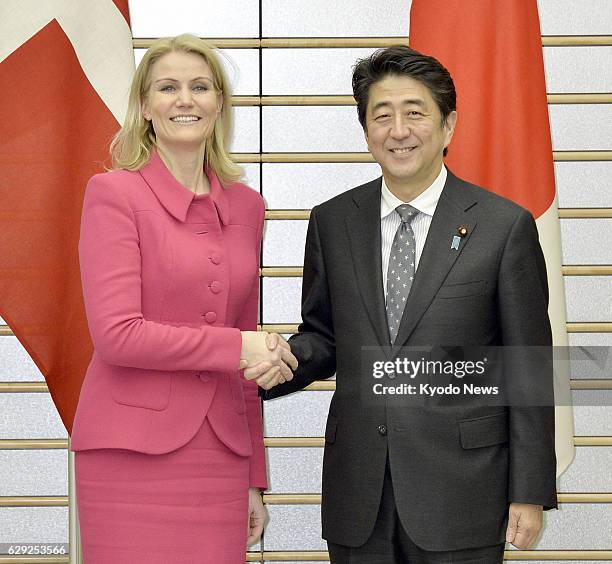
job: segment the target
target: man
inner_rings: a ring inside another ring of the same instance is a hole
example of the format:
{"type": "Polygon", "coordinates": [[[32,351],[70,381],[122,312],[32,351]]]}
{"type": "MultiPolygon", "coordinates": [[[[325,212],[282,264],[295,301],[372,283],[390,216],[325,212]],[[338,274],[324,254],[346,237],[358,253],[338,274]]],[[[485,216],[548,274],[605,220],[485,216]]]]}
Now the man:
{"type": "MultiPolygon", "coordinates": [[[[404,46],[382,49],[357,64],[353,76],[353,90],[369,150],[382,169],[383,177],[350,190],[311,210],[304,262],[301,326],[288,343],[300,363],[293,380],[266,391],[266,399],[281,396],[336,373],[336,387],[326,427],[323,471],[322,524],[332,563],[455,562],[501,563],[505,540],[520,548],[530,547],[540,530],[543,510],[556,507],[553,407],[492,406],[418,407],[362,400],[362,346],[393,346],[396,354],[399,347],[462,346],[551,346],[551,335],[547,311],[548,294],[545,267],[533,217],[518,205],[457,178],[442,164],[457,121],[456,96],[452,77],[438,61],[404,46]]],[[[267,364],[246,370],[245,377],[263,379],[267,364]]],[[[287,346],[277,337],[271,337],[269,346],[287,346]]]]}

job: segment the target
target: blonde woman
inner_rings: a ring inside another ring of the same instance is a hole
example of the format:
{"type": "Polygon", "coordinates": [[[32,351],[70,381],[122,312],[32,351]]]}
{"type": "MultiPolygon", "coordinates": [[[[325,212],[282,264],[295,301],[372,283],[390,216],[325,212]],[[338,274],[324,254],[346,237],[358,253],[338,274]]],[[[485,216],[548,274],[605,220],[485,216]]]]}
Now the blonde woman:
{"type": "Polygon", "coordinates": [[[80,396],[71,445],[76,454],[76,488],[85,564],[192,563],[238,564],[244,562],[246,546],[259,538],[266,516],[260,493],[267,486],[258,385],[267,389],[290,378],[297,361],[284,345],[269,351],[265,333],[256,331],[259,293],[258,274],[264,207],[261,196],[238,181],[241,170],[231,161],[228,150],[232,119],[228,81],[211,46],[194,36],[183,35],[154,42],[140,63],[133,80],[126,121],[111,145],[113,171],[92,177],[86,190],[79,247],[85,304],[94,351],[80,396]],[[264,361],[278,367],[256,381],[245,381],[240,369],[264,361]]]}

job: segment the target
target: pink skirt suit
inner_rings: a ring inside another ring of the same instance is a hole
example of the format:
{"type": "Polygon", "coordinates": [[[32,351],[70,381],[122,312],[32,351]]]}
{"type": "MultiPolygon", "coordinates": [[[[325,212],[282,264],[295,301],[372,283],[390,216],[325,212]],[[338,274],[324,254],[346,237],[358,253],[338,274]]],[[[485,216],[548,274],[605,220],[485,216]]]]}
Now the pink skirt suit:
{"type": "Polygon", "coordinates": [[[209,195],[196,196],[175,180],[156,153],[139,172],[116,171],[92,177],[86,190],[79,247],[85,304],[94,351],[82,388],[70,445],[75,452],[77,505],[85,564],[243,563],[245,559],[249,487],[267,488],[260,402],[255,384],[244,379],[238,369],[241,347],[241,330],[256,330],[259,292],[259,259],[264,212],[261,196],[239,182],[222,187],[213,172],[206,171],[212,188],[209,195]]]}

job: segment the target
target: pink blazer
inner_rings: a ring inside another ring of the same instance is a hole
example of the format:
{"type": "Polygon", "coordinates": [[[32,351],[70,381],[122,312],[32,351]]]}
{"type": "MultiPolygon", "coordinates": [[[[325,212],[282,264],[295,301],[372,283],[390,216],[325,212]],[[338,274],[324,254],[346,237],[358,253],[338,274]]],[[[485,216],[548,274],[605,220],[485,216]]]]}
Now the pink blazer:
{"type": "Polygon", "coordinates": [[[241,347],[240,330],[256,330],[259,293],[259,258],[265,206],[260,195],[239,182],[223,188],[214,174],[207,171],[211,186],[210,195],[196,196],[175,180],[156,153],[148,164],[138,172],[116,171],[94,176],[88,183],[84,202],[79,249],[85,305],[94,351],[81,392],[71,439],[71,449],[123,448],[151,454],[167,453],[189,442],[207,416],[219,439],[237,454],[250,457],[250,487],[267,488],[260,402],[256,384],[246,381],[238,369],[241,347]]]}

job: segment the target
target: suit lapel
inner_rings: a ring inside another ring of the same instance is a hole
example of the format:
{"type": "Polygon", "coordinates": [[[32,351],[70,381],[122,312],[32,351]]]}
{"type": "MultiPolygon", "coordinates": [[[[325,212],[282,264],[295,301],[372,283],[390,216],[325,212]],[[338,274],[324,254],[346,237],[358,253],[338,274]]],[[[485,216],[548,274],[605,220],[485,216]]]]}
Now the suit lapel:
{"type": "Polygon", "coordinates": [[[389,346],[389,335],[385,307],[382,274],[381,243],[380,214],[381,177],[364,186],[363,190],[357,193],[353,198],[355,208],[345,219],[350,241],[350,248],[355,275],[363,303],[381,346],[389,346]]]}
{"type": "Polygon", "coordinates": [[[420,259],[415,277],[404,311],[393,352],[405,344],[432,301],[453,265],[469,242],[470,237],[476,226],[476,215],[472,209],[476,202],[462,187],[462,182],[448,171],[447,181],[438,202],[420,259]],[[459,226],[468,226],[468,234],[460,240],[458,249],[451,248],[453,237],[458,235],[459,226]]]}

